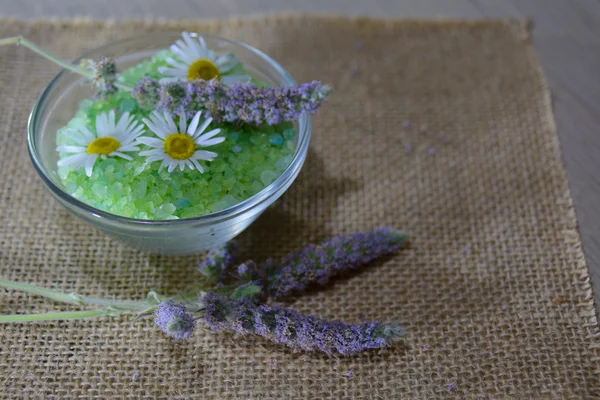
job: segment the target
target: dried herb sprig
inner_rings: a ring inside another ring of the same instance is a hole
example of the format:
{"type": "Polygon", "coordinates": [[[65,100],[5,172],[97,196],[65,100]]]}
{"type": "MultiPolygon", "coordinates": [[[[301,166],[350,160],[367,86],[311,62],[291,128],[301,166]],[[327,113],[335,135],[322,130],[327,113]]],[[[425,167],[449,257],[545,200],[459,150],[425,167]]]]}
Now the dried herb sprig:
{"type": "Polygon", "coordinates": [[[148,78],[143,78],[133,90],[132,94],[144,107],[155,106],[158,111],[166,111],[176,116],[183,108],[190,118],[198,111],[207,112],[215,121],[240,122],[256,125],[266,124],[273,125],[286,121],[296,120],[303,112],[314,113],[325,100],[331,91],[331,87],[324,85],[317,81],[290,87],[277,87],[265,88],[246,83],[241,83],[228,86],[215,79],[209,81],[197,80],[190,82],[181,82],[161,84],[148,78]]]}
{"type": "Polygon", "coordinates": [[[250,299],[232,300],[214,293],[208,293],[201,299],[204,306],[204,315],[201,319],[213,330],[228,330],[243,334],[255,334],[266,338],[278,344],[283,344],[296,350],[311,351],[321,351],[328,354],[352,355],[370,349],[386,347],[393,341],[405,333],[405,329],[395,325],[386,325],[376,322],[368,322],[355,325],[346,324],[339,321],[329,321],[320,319],[314,316],[300,314],[294,310],[266,305],[259,305],[250,299]]]}
{"type": "Polygon", "coordinates": [[[221,254],[222,250],[211,253],[205,261],[201,264],[200,269],[205,275],[224,284],[228,283],[232,280],[242,283],[257,283],[262,286],[264,294],[279,298],[301,291],[312,285],[324,285],[334,277],[359,268],[378,258],[394,253],[408,242],[408,235],[401,231],[386,227],[382,227],[366,233],[358,233],[348,236],[337,236],[316,245],[312,244],[279,260],[269,259],[260,265],[250,260],[233,267],[230,258],[227,263],[221,261],[225,259],[221,254]]]}

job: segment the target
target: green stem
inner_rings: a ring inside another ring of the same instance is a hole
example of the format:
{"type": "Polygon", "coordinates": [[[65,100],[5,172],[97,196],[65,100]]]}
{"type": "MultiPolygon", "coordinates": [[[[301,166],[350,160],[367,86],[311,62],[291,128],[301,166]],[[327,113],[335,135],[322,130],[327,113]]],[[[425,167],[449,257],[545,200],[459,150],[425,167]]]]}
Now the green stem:
{"type": "Polygon", "coordinates": [[[25,283],[11,281],[5,280],[0,278],[0,287],[16,290],[38,295],[60,302],[78,305],[93,305],[128,310],[145,310],[155,305],[148,300],[140,301],[117,300],[89,297],[85,297],[75,293],[68,294],[48,289],[25,283]]]}
{"type": "MultiPolygon", "coordinates": [[[[17,37],[12,37],[0,39],[0,46],[13,44],[22,45],[49,60],[55,63],[63,68],[76,73],[90,79],[94,79],[94,74],[90,71],[84,69],[74,64],[69,63],[63,60],[33,43],[21,36],[15,36],[17,37]]],[[[115,86],[126,91],[131,91],[134,89],[129,85],[115,81],[115,86]]]]}
{"type": "Polygon", "coordinates": [[[0,315],[0,323],[30,322],[31,321],[43,321],[62,320],[77,319],[106,316],[114,316],[118,313],[115,309],[107,308],[106,309],[102,309],[78,311],[56,312],[33,314],[7,315],[0,315]]]}

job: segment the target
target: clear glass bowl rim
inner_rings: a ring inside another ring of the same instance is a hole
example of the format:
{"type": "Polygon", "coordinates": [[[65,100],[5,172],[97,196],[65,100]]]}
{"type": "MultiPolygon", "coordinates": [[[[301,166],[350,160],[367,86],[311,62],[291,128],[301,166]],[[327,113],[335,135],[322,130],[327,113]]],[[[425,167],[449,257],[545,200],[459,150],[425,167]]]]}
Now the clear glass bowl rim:
{"type": "MultiPolygon", "coordinates": [[[[298,122],[299,128],[297,145],[291,163],[276,180],[256,194],[243,201],[223,210],[197,217],[172,220],[147,220],[125,217],[103,211],[89,205],[73,197],[53,182],[48,176],[39,157],[35,138],[40,116],[40,108],[58,80],[64,75],[72,72],[62,69],[45,88],[35,102],[27,122],[27,145],[29,154],[35,168],[45,184],[51,192],[67,203],[99,218],[111,220],[118,223],[143,226],[172,226],[183,225],[192,223],[197,226],[210,225],[242,215],[266,201],[277,192],[277,188],[285,185],[287,181],[294,179],[297,174],[297,170],[301,168],[307,151],[311,133],[311,125],[310,116],[305,113],[302,114],[298,122]]],[[[291,76],[282,66],[266,54],[255,48],[242,42],[212,34],[197,32],[198,36],[209,37],[241,47],[253,53],[266,63],[285,79],[285,85],[291,86],[297,84],[291,76]]],[[[144,37],[152,36],[177,35],[182,33],[175,31],[159,32],[134,36],[111,42],[86,52],[72,63],[77,64],[82,60],[113,46],[137,41],[144,37]]]]}

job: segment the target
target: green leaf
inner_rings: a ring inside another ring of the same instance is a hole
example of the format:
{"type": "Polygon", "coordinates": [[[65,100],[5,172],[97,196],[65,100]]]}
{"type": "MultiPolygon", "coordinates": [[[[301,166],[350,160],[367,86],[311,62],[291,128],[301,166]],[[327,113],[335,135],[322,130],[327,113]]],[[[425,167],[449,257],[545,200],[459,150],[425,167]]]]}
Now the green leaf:
{"type": "Polygon", "coordinates": [[[256,297],[262,291],[262,287],[254,282],[250,282],[237,287],[230,295],[231,299],[251,298],[256,297]]]}

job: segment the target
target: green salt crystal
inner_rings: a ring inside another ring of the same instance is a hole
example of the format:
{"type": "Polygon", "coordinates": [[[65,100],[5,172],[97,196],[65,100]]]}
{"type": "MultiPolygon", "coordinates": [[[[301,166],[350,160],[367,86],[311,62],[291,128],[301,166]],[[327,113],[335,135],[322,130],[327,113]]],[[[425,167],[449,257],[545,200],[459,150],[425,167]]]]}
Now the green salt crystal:
{"type": "Polygon", "coordinates": [[[254,152],[251,156],[251,162],[256,165],[257,164],[262,164],[265,160],[265,159],[264,155],[260,152],[254,152]]]}
{"type": "Polygon", "coordinates": [[[84,193],[84,191],[82,187],[78,187],[72,194],[75,198],[80,199],[83,197],[84,193]]]}
{"type": "Polygon", "coordinates": [[[293,129],[287,129],[283,131],[283,137],[287,140],[291,140],[295,138],[296,136],[296,131],[293,129]]]}
{"type": "Polygon", "coordinates": [[[138,104],[136,100],[132,98],[125,98],[119,102],[119,111],[120,113],[129,112],[133,112],[138,109],[138,104]]]}
{"type": "Polygon", "coordinates": [[[283,145],[284,141],[283,137],[279,134],[273,134],[269,136],[269,141],[272,145],[279,146],[283,145]]]}
{"type": "Polygon", "coordinates": [[[128,199],[126,197],[122,197],[115,203],[114,207],[120,210],[120,212],[127,203],[128,203],[128,199]]]}
{"type": "Polygon", "coordinates": [[[177,203],[175,203],[178,209],[179,209],[190,206],[192,204],[190,201],[190,200],[183,198],[185,199],[180,199],[175,202],[177,203]]]}
{"type": "Polygon", "coordinates": [[[260,192],[264,187],[264,185],[257,181],[255,181],[250,185],[251,193],[254,194],[260,192]]]}
{"type": "Polygon", "coordinates": [[[241,145],[235,144],[237,145],[234,145],[231,149],[232,152],[236,154],[240,153],[243,149],[241,145]]]}
{"type": "Polygon", "coordinates": [[[146,195],[147,189],[147,185],[146,181],[138,181],[134,186],[133,194],[137,199],[142,198],[146,195]]]}
{"type": "Polygon", "coordinates": [[[101,199],[106,197],[108,193],[108,190],[106,186],[98,182],[96,182],[92,184],[91,189],[93,193],[96,197],[101,199]]]}
{"type": "Polygon", "coordinates": [[[155,204],[161,204],[163,203],[163,199],[158,193],[154,192],[147,196],[149,200],[155,204]]]}
{"type": "Polygon", "coordinates": [[[292,160],[292,156],[290,154],[279,159],[275,164],[275,166],[278,171],[282,171],[286,169],[290,164],[292,160]]]}
{"type": "Polygon", "coordinates": [[[273,182],[273,181],[280,175],[272,171],[263,171],[261,175],[261,180],[265,186],[266,186],[273,182]]]}
{"type": "Polygon", "coordinates": [[[175,212],[176,208],[172,203],[166,203],[156,208],[154,211],[155,216],[160,219],[164,219],[170,216],[175,212]]]}
{"type": "Polygon", "coordinates": [[[215,212],[223,210],[232,206],[240,202],[239,200],[234,197],[230,195],[227,195],[215,203],[210,207],[213,212],[215,212]]]}
{"type": "Polygon", "coordinates": [[[234,178],[230,178],[223,181],[223,186],[227,191],[231,190],[236,183],[236,181],[234,178]]]}
{"type": "Polygon", "coordinates": [[[259,133],[261,134],[254,134],[249,137],[251,143],[255,144],[259,144],[266,135],[263,133],[259,133]]]}
{"type": "Polygon", "coordinates": [[[126,205],[125,204],[121,210],[121,215],[125,216],[130,218],[134,216],[134,211],[130,206],[126,205]]]}

